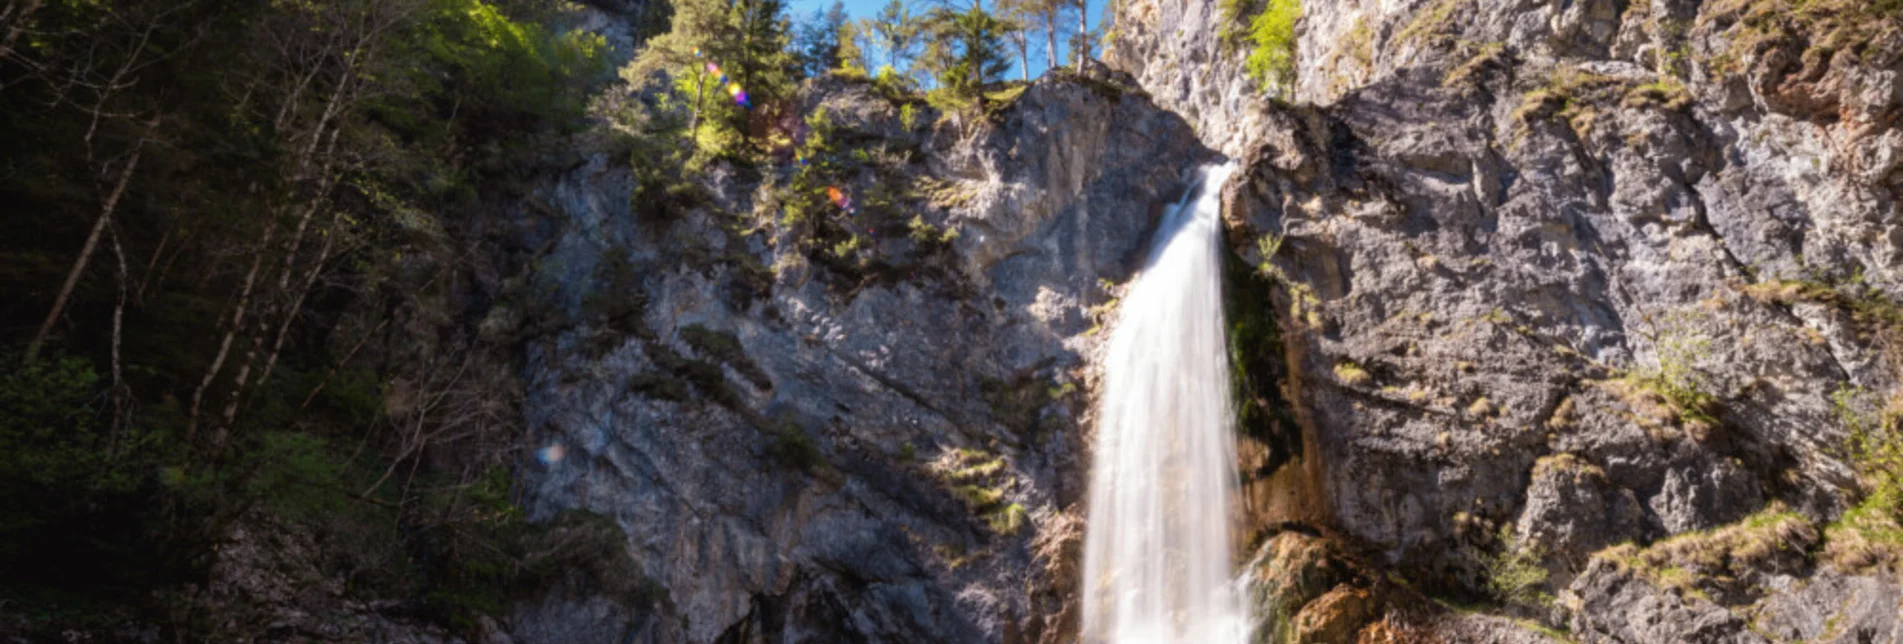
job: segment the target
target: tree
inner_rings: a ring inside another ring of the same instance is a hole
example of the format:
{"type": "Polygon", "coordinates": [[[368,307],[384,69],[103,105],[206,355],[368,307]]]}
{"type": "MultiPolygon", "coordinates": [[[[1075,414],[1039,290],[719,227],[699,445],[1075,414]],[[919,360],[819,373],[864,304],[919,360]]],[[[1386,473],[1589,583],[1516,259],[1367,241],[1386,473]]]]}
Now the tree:
{"type": "Polygon", "coordinates": [[[1264,90],[1285,96],[1291,91],[1295,77],[1295,64],[1297,40],[1294,31],[1302,13],[1301,0],[1270,0],[1262,12],[1253,18],[1248,36],[1254,47],[1246,61],[1246,73],[1257,81],[1264,90]]]}
{"type": "Polygon", "coordinates": [[[869,68],[867,57],[861,44],[861,34],[866,30],[862,23],[854,22],[845,22],[839,26],[838,36],[837,66],[842,69],[864,71],[869,68]]]}
{"type": "Polygon", "coordinates": [[[714,154],[737,152],[752,146],[751,127],[755,110],[773,105],[790,95],[795,67],[782,0],[682,0],[675,5],[670,31],[649,42],[621,74],[637,84],[664,83],[671,85],[669,105],[683,105],[692,113],[688,133],[698,150],[714,154]],[[719,76],[708,66],[711,62],[727,77],[731,87],[719,87],[719,76]],[[736,89],[746,94],[744,103],[732,92],[736,89]]]}
{"type": "Polygon", "coordinates": [[[903,0],[890,0],[870,22],[867,31],[871,34],[874,45],[886,53],[887,64],[900,73],[909,73],[924,35],[924,25],[921,19],[914,15],[903,0]]]}
{"type": "Polygon", "coordinates": [[[944,57],[938,65],[940,88],[961,101],[974,101],[981,108],[985,105],[984,86],[1007,70],[1009,65],[1004,42],[1005,35],[1014,29],[1014,25],[985,10],[980,3],[975,2],[963,12],[943,7],[933,13],[934,40],[944,46],[939,55],[944,57]]]}
{"type": "Polygon", "coordinates": [[[1020,66],[1021,78],[1026,81],[1030,80],[1028,62],[1029,30],[1022,26],[1029,24],[1031,17],[1023,3],[1004,0],[999,3],[999,12],[1002,18],[1019,27],[1011,30],[1005,35],[1005,39],[1010,48],[1016,53],[1020,66]]]}
{"type": "Polygon", "coordinates": [[[1091,56],[1091,35],[1088,23],[1089,0],[1070,0],[1072,6],[1076,11],[1078,20],[1077,29],[1072,35],[1073,39],[1072,53],[1076,60],[1078,71],[1083,72],[1085,61],[1091,56]]]}
{"type": "Polygon", "coordinates": [[[1028,32],[1035,30],[1043,33],[1046,47],[1046,67],[1056,67],[1060,60],[1058,42],[1070,33],[1065,11],[1072,6],[1070,0],[1005,0],[1000,5],[1004,12],[1022,25],[1025,33],[1017,37],[1021,40],[1028,39],[1028,32]]]}
{"type": "Polygon", "coordinates": [[[823,11],[818,9],[800,26],[794,44],[796,60],[801,77],[816,77],[833,68],[842,66],[842,49],[848,45],[847,40],[851,38],[850,23],[842,2],[835,0],[831,7],[823,11]]]}
{"type": "Polygon", "coordinates": [[[754,106],[768,106],[786,97],[792,92],[794,60],[789,53],[790,35],[783,0],[736,0],[729,11],[739,34],[739,41],[730,63],[734,80],[738,81],[748,100],[736,103],[741,109],[727,112],[745,141],[750,144],[752,140],[751,115],[754,106]]]}

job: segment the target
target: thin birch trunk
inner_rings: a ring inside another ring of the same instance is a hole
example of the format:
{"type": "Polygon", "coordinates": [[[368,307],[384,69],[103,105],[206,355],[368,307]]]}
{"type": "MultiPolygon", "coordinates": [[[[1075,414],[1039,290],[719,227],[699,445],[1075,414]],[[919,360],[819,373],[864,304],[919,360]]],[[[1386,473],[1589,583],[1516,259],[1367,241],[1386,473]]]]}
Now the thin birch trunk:
{"type": "Polygon", "coordinates": [[[100,214],[79,253],[46,317],[28,346],[25,355],[25,362],[30,363],[35,360],[45,341],[69,301],[77,283],[85,271],[102,235],[110,222],[113,213],[138,165],[144,142],[143,138],[134,145],[132,153],[112,190],[104,203],[100,214]]]}

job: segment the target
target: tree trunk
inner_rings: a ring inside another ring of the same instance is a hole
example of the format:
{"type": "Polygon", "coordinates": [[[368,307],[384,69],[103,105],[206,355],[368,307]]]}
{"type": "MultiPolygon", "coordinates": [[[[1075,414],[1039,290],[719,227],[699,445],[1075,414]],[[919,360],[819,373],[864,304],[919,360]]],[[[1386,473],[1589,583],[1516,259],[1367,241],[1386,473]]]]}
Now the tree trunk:
{"type": "MultiPolygon", "coordinates": [[[[300,313],[302,304],[315,284],[329,258],[335,239],[335,218],[324,234],[324,240],[316,259],[302,280],[301,288],[297,291],[289,310],[280,322],[273,343],[258,377],[256,386],[262,388],[272,374],[289,329],[300,313]]],[[[229,426],[236,412],[238,399],[234,396],[225,413],[225,422],[229,426]]]]}
{"type": "Polygon", "coordinates": [[[268,224],[251,266],[246,275],[233,306],[233,312],[227,329],[213,360],[207,369],[207,373],[194,391],[188,413],[186,436],[188,442],[195,438],[198,416],[204,395],[216,378],[229,354],[229,350],[236,336],[242,329],[256,279],[275,234],[278,218],[272,215],[268,224]]]}
{"type": "MultiPolygon", "coordinates": [[[[144,140],[142,137],[134,146],[133,150],[113,189],[102,206],[102,211],[67,276],[63,285],[45,319],[26,349],[25,363],[33,362],[69,300],[80,278],[85,271],[103,233],[106,229],[116,207],[136,169],[141,156],[144,140]]],[[[151,125],[156,126],[156,118],[151,125]]]]}
{"type": "Polygon", "coordinates": [[[1028,69],[1028,37],[1021,33],[1014,38],[1018,50],[1020,61],[1022,79],[1028,82],[1030,79],[1028,69]]]}
{"type": "Polygon", "coordinates": [[[110,345],[110,364],[112,383],[110,393],[113,412],[108,452],[109,461],[115,449],[119,429],[124,418],[125,396],[121,355],[123,316],[128,293],[128,276],[124,252],[116,233],[116,227],[109,227],[109,236],[117,262],[118,297],[112,314],[110,345]]]}
{"type": "Polygon", "coordinates": [[[1045,28],[1047,39],[1047,68],[1053,68],[1060,67],[1057,44],[1058,21],[1061,17],[1054,12],[1044,15],[1045,28]]]}
{"type": "Polygon", "coordinates": [[[1075,54],[1077,58],[1077,69],[1081,74],[1084,70],[1084,64],[1091,54],[1091,44],[1089,40],[1088,17],[1088,0],[1077,0],[1076,6],[1079,20],[1076,38],[1077,45],[1075,54]]]}
{"type": "MultiPolygon", "coordinates": [[[[297,259],[311,219],[324,203],[333,184],[331,173],[336,157],[335,148],[340,128],[328,128],[329,123],[339,117],[353,92],[356,64],[346,67],[298,159],[292,178],[292,185],[301,185],[313,180],[317,182],[317,188],[303,200],[305,204],[289,242],[275,292],[277,298],[290,295],[289,287],[297,259]],[[321,162],[317,161],[319,145],[324,146],[321,162]]],[[[249,384],[253,366],[263,346],[266,329],[264,319],[270,315],[269,310],[259,315],[260,325],[237,371],[213,441],[214,449],[223,448],[241,399],[249,384]]],[[[360,44],[351,51],[351,61],[360,60],[368,48],[360,44]]],[[[299,293],[283,324],[287,325],[304,298],[299,293]]],[[[269,361],[275,363],[276,353],[274,348],[269,361]]],[[[258,377],[260,382],[266,377],[261,373],[258,377]]]]}

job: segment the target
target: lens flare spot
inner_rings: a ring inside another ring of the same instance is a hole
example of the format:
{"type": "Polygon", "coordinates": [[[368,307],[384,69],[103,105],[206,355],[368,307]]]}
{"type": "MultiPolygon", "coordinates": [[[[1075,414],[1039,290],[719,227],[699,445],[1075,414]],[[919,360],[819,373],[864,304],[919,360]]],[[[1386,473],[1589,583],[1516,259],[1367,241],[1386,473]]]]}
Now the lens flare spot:
{"type": "Polygon", "coordinates": [[[545,465],[553,465],[563,460],[566,452],[565,448],[562,444],[556,443],[543,448],[537,451],[536,455],[538,460],[545,465]]]}

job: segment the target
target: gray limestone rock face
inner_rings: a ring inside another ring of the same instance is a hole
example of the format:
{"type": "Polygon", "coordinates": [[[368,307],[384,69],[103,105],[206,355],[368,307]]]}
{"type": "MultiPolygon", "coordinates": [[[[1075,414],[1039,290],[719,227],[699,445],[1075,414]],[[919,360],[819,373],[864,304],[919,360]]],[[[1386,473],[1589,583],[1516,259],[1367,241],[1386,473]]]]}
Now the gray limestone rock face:
{"type": "Polygon", "coordinates": [[[1289,103],[1274,100],[1238,70],[1251,45],[1222,40],[1245,21],[1223,16],[1216,0],[1140,0],[1119,5],[1110,61],[1195,125],[1204,142],[1244,161],[1228,195],[1232,242],[1250,264],[1267,263],[1296,381],[1291,397],[1312,434],[1315,475],[1302,492],[1326,500],[1317,520],[1344,532],[1415,581],[1473,588],[1498,525],[1541,549],[1556,591],[1578,577],[1594,592],[1573,617],[1600,641],[1758,641],[1726,608],[1663,595],[1613,575],[1588,573],[1601,548],[1725,526],[1779,500],[1818,524],[1836,518],[1859,494],[1843,449],[1849,432],[1832,399],[1842,391],[1895,391],[1903,368],[1879,333],[1802,283],[1894,301],[1903,300],[1903,230],[1892,151],[1903,106],[1894,86],[1903,64],[1894,36],[1878,36],[1861,59],[1805,57],[1802,40],[1764,34],[1741,16],[1750,3],[1443,1],[1305,3],[1296,31],[1298,77],[1289,103]],[[1635,615],[1660,624],[1631,632],[1618,625],[1635,615]]]}
{"type": "Polygon", "coordinates": [[[844,139],[915,149],[910,158],[844,188],[917,181],[932,194],[900,204],[923,223],[957,235],[940,249],[868,228],[870,265],[845,266],[804,246],[767,201],[772,181],[735,171],[707,205],[674,220],[646,220],[628,207],[634,186],[627,167],[602,154],[542,187],[539,195],[559,217],[535,278],[539,295],[569,321],[526,343],[527,417],[534,447],[561,446],[562,458],[530,463],[523,485],[532,517],[578,508],[614,518],[627,533],[629,552],[663,599],[650,606],[623,606],[581,593],[518,606],[514,631],[517,641],[623,642],[1059,641],[1075,630],[1068,607],[1086,436],[1082,425],[1100,321],[1086,311],[1115,296],[1104,288],[1129,279],[1166,204],[1180,197],[1195,167],[1211,159],[1179,117],[1154,107],[1124,79],[1105,77],[1037,82],[993,119],[913,117],[863,84],[827,78],[808,86],[800,99],[807,114],[823,108],[844,139]]]}
{"type": "MultiPolygon", "coordinates": [[[[1249,45],[1216,0],[1132,0],[1115,6],[1105,70],[1042,79],[992,116],[946,115],[893,102],[860,82],[821,78],[802,93],[798,112],[821,110],[878,165],[847,180],[849,191],[889,184],[933,242],[843,218],[862,260],[812,247],[775,209],[785,174],[718,165],[709,172],[706,203],[667,219],[636,214],[634,176],[622,160],[600,152],[541,186],[532,201],[550,216],[527,233],[542,249],[528,284],[554,319],[494,325],[537,329],[523,344],[531,447],[562,446],[564,458],[528,464],[524,495],[538,518],[576,507],[615,518],[659,600],[634,607],[578,591],[519,606],[512,627],[519,641],[1059,641],[1074,634],[1075,559],[1099,339],[1158,217],[1213,149],[1243,164],[1225,192],[1230,243],[1247,266],[1265,266],[1291,422],[1302,426],[1297,456],[1252,457],[1290,469],[1253,474],[1250,520],[1322,523],[1387,572],[1432,588],[1477,589],[1502,532],[1543,554],[1547,589],[1574,599],[1541,617],[1587,641],[1761,642],[1760,628],[1825,638],[1826,604],[1871,606],[1837,621],[1877,634],[1894,585],[1800,567],[1777,572],[1798,592],[1701,598],[1596,557],[1608,547],[1723,527],[1779,502],[1818,525],[1857,500],[1836,393],[1895,390],[1903,368],[1830,289],[1902,297],[1903,58],[1887,40],[1861,58],[1806,56],[1802,44],[1753,32],[1737,3],[1492,0],[1308,3],[1295,30],[1297,80],[1280,102],[1242,72],[1249,45]]],[[[1490,641],[1539,641],[1509,619],[1440,619],[1434,633],[1484,632],[1490,641]]],[[[1352,588],[1335,599],[1358,616],[1376,601],[1352,588]]]]}
{"type": "Polygon", "coordinates": [[[1903,642],[1903,591],[1895,582],[1867,576],[1846,576],[1828,572],[1806,580],[1785,580],[1781,589],[1756,606],[1757,625],[1767,633],[1783,640],[1827,643],[1831,644],[1857,642],[1903,642]]]}
{"type": "Polygon", "coordinates": [[[1690,644],[1757,644],[1769,641],[1752,630],[1746,620],[1723,607],[1702,598],[1656,587],[1630,570],[1619,569],[1611,562],[1599,561],[1572,588],[1583,598],[1571,624],[1573,634],[1582,642],[1597,644],[1656,642],[1682,642],[1690,644]]]}

